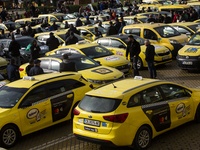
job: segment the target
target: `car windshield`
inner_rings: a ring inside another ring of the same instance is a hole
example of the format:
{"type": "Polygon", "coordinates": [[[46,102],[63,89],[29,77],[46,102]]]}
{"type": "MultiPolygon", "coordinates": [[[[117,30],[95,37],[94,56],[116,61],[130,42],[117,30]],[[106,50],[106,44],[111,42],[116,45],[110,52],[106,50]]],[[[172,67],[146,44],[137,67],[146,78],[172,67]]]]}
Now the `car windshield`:
{"type": "Polygon", "coordinates": [[[196,45],[200,46],[200,32],[199,32],[194,35],[192,37],[187,44],[188,45],[196,45]]]}
{"type": "Polygon", "coordinates": [[[0,88],[0,107],[3,108],[11,108],[15,106],[16,104],[21,98],[28,90],[27,88],[17,88],[13,87],[3,86],[4,87],[0,88]]]}
{"type": "Polygon", "coordinates": [[[160,26],[162,27],[158,27],[154,28],[160,36],[165,38],[172,37],[176,36],[181,35],[177,30],[170,26],[160,26]]]}
{"type": "Polygon", "coordinates": [[[117,109],[117,108],[121,102],[121,100],[119,99],[113,99],[109,98],[99,97],[90,96],[86,95],[81,101],[79,105],[79,107],[83,110],[88,112],[99,113],[106,113],[111,112],[117,109]]]}
{"type": "Polygon", "coordinates": [[[199,29],[200,29],[200,25],[196,24],[197,25],[191,25],[187,27],[189,28],[195,32],[199,29]]]}
{"type": "MultiPolygon", "coordinates": [[[[107,33],[107,29],[100,27],[98,27],[98,32],[99,30],[102,34],[106,34],[107,33]]],[[[95,33],[94,28],[90,28],[89,31],[91,31],[94,35],[95,33]]]]}
{"type": "MultiPolygon", "coordinates": [[[[145,40],[137,36],[134,36],[134,39],[141,44],[140,45],[140,46],[144,45],[145,41],[145,40]]],[[[125,44],[126,42],[126,46],[127,45],[129,41],[128,42],[128,38],[121,38],[121,39],[125,44]]]]}
{"type": "Polygon", "coordinates": [[[94,47],[89,47],[81,49],[82,52],[87,56],[92,59],[97,58],[108,56],[112,55],[114,54],[107,49],[101,46],[92,46],[94,47]]]}
{"type": "Polygon", "coordinates": [[[165,1],[158,1],[159,4],[163,4],[167,2],[165,1]]]}
{"type": "MultiPolygon", "coordinates": [[[[78,38],[78,42],[79,41],[85,40],[83,38],[76,34],[73,34],[78,38]]],[[[65,38],[65,34],[60,34],[58,35],[61,39],[66,40],[65,38]]]]}
{"type": "MultiPolygon", "coordinates": [[[[25,38],[21,39],[16,39],[16,40],[20,45],[22,48],[26,48],[29,44],[32,44],[33,40],[35,40],[34,38],[29,38],[23,39],[25,38]]],[[[42,46],[42,44],[36,40],[36,41],[38,46],[42,46]]]]}
{"type": "Polygon", "coordinates": [[[146,18],[137,19],[143,23],[146,23],[147,22],[147,18],[146,18]]]}
{"type": "Polygon", "coordinates": [[[21,25],[17,23],[9,23],[9,24],[5,24],[8,29],[10,24],[12,24],[11,25],[14,29],[18,29],[22,26],[21,25]]]}
{"type": "Polygon", "coordinates": [[[73,15],[69,14],[65,15],[61,15],[59,16],[55,16],[59,19],[62,17],[63,17],[63,20],[75,19],[77,18],[73,15]]]}
{"type": "Polygon", "coordinates": [[[85,57],[83,57],[79,58],[71,59],[71,62],[74,62],[76,65],[77,70],[79,71],[92,68],[100,66],[100,64],[99,64],[93,60],[89,58],[85,57]]]}

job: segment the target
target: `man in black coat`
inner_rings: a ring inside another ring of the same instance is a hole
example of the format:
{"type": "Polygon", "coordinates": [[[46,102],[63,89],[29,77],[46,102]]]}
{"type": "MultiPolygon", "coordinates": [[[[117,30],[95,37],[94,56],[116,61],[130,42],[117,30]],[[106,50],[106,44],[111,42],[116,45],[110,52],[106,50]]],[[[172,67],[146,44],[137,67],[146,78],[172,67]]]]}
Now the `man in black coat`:
{"type": "Polygon", "coordinates": [[[126,54],[126,58],[128,61],[128,56],[130,52],[130,60],[133,66],[134,70],[134,76],[138,76],[139,74],[138,67],[137,69],[137,64],[140,52],[141,52],[140,44],[136,41],[132,35],[131,34],[128,38],[129,41],[127,45],[126,54]]]}
{"type": "Polygon", "coordinates": [[[10,61],[10,65],[7,67],[7,71],[8,79],[10,82],[20,79],[19,71],[19,67],[15,65],[15,59],[11,59],[10,61]]]}
{"type": "Polygon", "coordinates": [[[146,48],[147,46],[146,50],[146,54],[145,52],[146,57],[145,60],[147,61],[149,73],[150,73],[150,78],[154,79],[152,78],[157,78],[157,74],[156,69],[154,65],[155,48],[154,46],[150,44],[149,40],[146,40],[145,42],[146,48]]]}
{"type": "Polygon", "coordinates": [[[70,31],[70,36],[66,39],[65,43],[66,45],[75,44],[78,42],[78,38],[75,36],[73,31],[70,31]]]}
{"type": "Polygon", "coordinates": [[[26,68],[26,72],[29,77],[29,71],[30,71],[33,66],[34,68],[34,60],[30,59],[32,60],[29,60],[29,64],[26,68]]]}
{"type": "Polygon", "coordinates": [[[59,43],[58,39],[54,36],[52,32],[50,34],[50,38],[47,39],[46,45],[49,46],[49,51],[51,51],[58,48],[59,44],[59,43]]]}
{"type": "Polygon", "coordinates": [[[68,58],[68,55],[67,54],[63,54],[63,61],[64,62],[60,63],[60,69],[59,70],[60,72],[67,71],[77,72],[77,69],[75,63],[70,61],[68,58]]]}
{"type": "Polygon", "coordinates": [[[118,32],[115,26],[112,25],[114,24],[110,21],[109,23],[110,27],[108,28],[106,36],[118,34],[118,32]]]}
{"type": "Polygon", "coordinates": [[[38,58],[39,58],[39,52],[42,50],[40,48],[37,44],[36,40],[34,40],[30,48],[31,52],[31,58],[34,60],[38,58]]]}
{"type": "Polygon", "coordinates": [[[31,76],[37,75],[44,74],[44,72],[42,68],[40,66],[41,60],[36,59],[35,61],[34,59],[34,65],[35,63],[34,67],[31,68],[28,74],[31,76]]]}

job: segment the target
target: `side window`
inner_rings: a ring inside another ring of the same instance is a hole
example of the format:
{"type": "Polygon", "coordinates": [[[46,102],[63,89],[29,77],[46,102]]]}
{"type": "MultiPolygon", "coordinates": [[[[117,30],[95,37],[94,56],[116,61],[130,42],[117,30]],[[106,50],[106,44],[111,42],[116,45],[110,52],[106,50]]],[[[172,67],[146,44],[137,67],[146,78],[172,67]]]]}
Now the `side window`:
{"type": "Polygon", "coordinates": [[[59,81],[58,81],[56,82],[55,82],[48,84],[48,87],[49,91],[48,91],[50,96],[52,96],[62,93],[66,91],[66,88],[63,82],[59,81]]]}
{"type": "Polygon", "coordinates": [[[64,48],[66,49],[61,49],[54,52],[57,54],[69,53],[70,52],[69,48],[64,48]]]}
{"type": "Polygon", "coordinates": [[[113,40],[112,38],[111,43],[111,47],[113,47],[120,48],[118,47],[122,45],[123,47],[124,45],[124,44],[117,40],[113,40]]]}
{"type": "Polygon", "coordinates": [[[133,95],[129,100],[127,107],[129,107],[127,108],[137,106],[141,105],[141,100],[142,102],[141,97],[142,99],[141,93],[136,93],[138,94],[133,95]]]}
{"type": "Polygon", "coordinates": [[[103,46],[109,46],[109,39],[100,39],[100,41],[99,39],[97,43],[103,46]]]}
{"type": "Polygon", "coordinates": [[[157,35],[152,31],[148,29],[144,29],[144,38],[147,39],[154,39],[152,38],[157,37],[157,35]]]}
{"type": "Polygon", "coordinates": [[[76,80],[70,79],[64,81],[65,84],[67,89],[66,90],[66,91],[70,90],[84,86],[85,84],[76,80]]]}
{"type": "Polygon", "coordinates": [[[58,20],[54,17],[50,17],[50,22],[53,22],[58,20]]]}
{"type": "Polygon", "coordinates": [[[188,95],[184,88],[174,85],[170,84],[166,84],[164,85],[160,85],[160,86],[162,90],[165,95],[166,99],[168,100],[184,97],[188,97],[188,95]]]}
{"type": "Polygon", "coordinates": [[[75,49],[70,49],[70,53],[75,54],[80,54],[82,53],[77,50],[75,49]]]}
{"type": "Polygon", "coordinates": [[[35,38],[40,42],[45,42],[46,44],[46,41],[49,37],[49,35],[40,35],[35,38]]]}
{"type": "Polygon", "coordinates": [[[53,60],[51,60],[51,65],[50,69],[55,71],[59,71],[60,63],[60,62],[53,60]]]}
{"type": "Polygon", "coordinates": [[[190,33],[191,32],[183,27],[178,26],[176,29],[182,34],[190,33]]]}
{"type": "Polygon", "coordinates": [[[91,33],[87,32],[89,31],[83,30],[81,28],[80,33],[81,36],[86,36],[86,35],[91,33]]]}
{"type": "Polygon", "coordinates": [[[149,104],[158,102],[163,101],[162,95],[161,94],[158,88],[157,87],[153,87],[148,89],[147,89],[143,91],[142,96],[143,96],[144,104],[149,104]]]}
{"type": "Polygon", "coordinates": [[[43,87],[39,87],[32,90],[27,96],[24,100],[23,102],[28,102],[32,104],[44,99],[48,97],[44,86],[43,87]]]}
{"type": "Polygon", "coordinates": [[[123,31],[127,34],[133,34],[139,36],[140,36],[141,30],[142,29],[133,28],[135,29],[126,29],[123,31]]]}
{"type": "Polygon", "coordinates": [[[42,59],[41,62],[41,66],[39,66],[43,69],[49,69],[50,60],[48,59],[42,59]]]}

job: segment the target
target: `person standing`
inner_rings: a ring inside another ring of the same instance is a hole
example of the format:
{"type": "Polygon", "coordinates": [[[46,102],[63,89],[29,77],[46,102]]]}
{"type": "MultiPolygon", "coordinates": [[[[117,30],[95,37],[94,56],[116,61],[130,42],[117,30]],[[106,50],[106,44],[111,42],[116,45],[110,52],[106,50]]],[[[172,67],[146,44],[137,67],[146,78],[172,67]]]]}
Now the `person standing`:
{"type": "Polygon", "coordinates": [[[66,71],[70,71],[77,72],[77,69],[75,63],[70,61],[68,58],[68,55],[67,54],[63,54],[63,61],[64,62],[60,63],[60,67],[59,72],[66,71]]]}
{"type": "Polygon", "coordinates": [[[155,79],[157,78],[157,74],[156,69],[154,65],[155,48],[154,46],[150,44],[149,40],[145,40],[146,51],[145,56],[146,54],[145,60],[147,61],[148,69],[150,74],[150,78],[155,79]]]}
{"type": "Polygon", "coordinates": [[[15,59],[11,59],[10,61],[10,65],[7,67],[7,71],[8,79],[10,82],[20,79],[19,70],[18,72],[19,68],[19,67],[15,65],[15,59]]]}
{"type": "Polygon", "coordinates": [[[70,36],[66,39],[65,43],[66,45],[75,44],[78,42],[78,38],[75,36],[73,31],[70,31],[70,36]]]}
{"type": "Polygon", "coordinates": [[[75,23],[75,26],[78,27],[83,25],[82,22],[78,16],[77,19],[75,23]]]}
{"type": "Polygon", "coordinates": [[[34,65],[34,61],[35,60],[31,59],[29,60],[29,64],[26,68],[26,72],[29,77],[29,72],[34,65]]]}
{"type": "Polygon", "coordinates": [[[11,55],[13,59],[14,59],[17,66],[20,66],[21,65],[20,56],[20,51],[19,51],[21,47],[20,45],[15,39],[14,35],[13,34],[11,38],[12,40],[10,43],[9,48],[9,52],[11,52],[11,55]]]}
{"type": "Polygon", "coordinates": [[[95,27],[94,29],[95,33],[94,31],[95,35],[95,40],[99,38],[103,37],[101,32],[99,30],[98,32],[98,27],[95,27]]]}
{"type": "Polygon", "coordinates": [[[59,42],[57,38],[56,38],[52,32],[50,34],[50,38],[47,39],[46,45],[49,46],[49,51],[51,51],[58,48],[59,44],[59,42]]]}
{"type": "Polygon", "coordinates": [[[31,68],[28,74],[31,76],[37,75],[44,74],[44,72],[42,68],[40,66],[41,60],[35,59],[34,62],[34,67],[31,68]]]}
{"type": "Polygon", "coordinates": [[[110,27],[108,28],[106,36],[118,34],[118,32],[115,26],[112,25],[114,24],[110,21],[109,23],[110,27]]]}
{"type": "Polygon", "coordinates": [[[126,54],[126,58],[128,61],[128,56],[130,52],[130,60],[133,66],[134,72],[134,76],[138,76],[139,74],[139,72],[137,66],[138,58],[141,51],[140,44],[136,41],[132,35],[129,35],[128,38],[129,41],[127,45],[126,54]]]}
{"type": "Polygon", "coordinates": [[[31,52],[31,59],[35,60],[35,59],[39,58],[39,53],[41,50],[39,46],[37,44],[36,40],[34,40],[30,48],[31,52]]]}

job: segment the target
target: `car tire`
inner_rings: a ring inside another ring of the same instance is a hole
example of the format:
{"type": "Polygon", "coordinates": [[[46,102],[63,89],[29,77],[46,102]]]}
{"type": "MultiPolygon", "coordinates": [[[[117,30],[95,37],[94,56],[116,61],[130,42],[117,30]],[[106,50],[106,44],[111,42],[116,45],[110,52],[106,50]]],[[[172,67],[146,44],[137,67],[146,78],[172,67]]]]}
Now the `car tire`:
{"type": "Polygon", "coordinates": [[[19,131],[15,126],[11,125],[6,125],[6,126],[2,128],[0,135],[0,143],[2,146],[2,147],[6,148],[10,148],[14,146],[17,142],[17,141],[20,136],[19,131]]]}
{"type": "Polygon", "coordinates": [[[196,111],[195,118],[195,119],[197,123],[200,123],[200,104],[199,104],[196,111]]]}
{"type": "Polygon", "coordinates": [[[138,70],[141,70],[143,67],[143,63],[141,58],[139,57],[137,62],[137,66],[138,70]]]}
{"type": "Polygon", "coordinates": [[[134,149],[141,150],[145,149],[150,145],[152,138],[152,134],[150,129],[148,128],[150,127],[145,126],[141,126],[143,127],[140,127],[136,134],[133,144],[134,149]]]}

